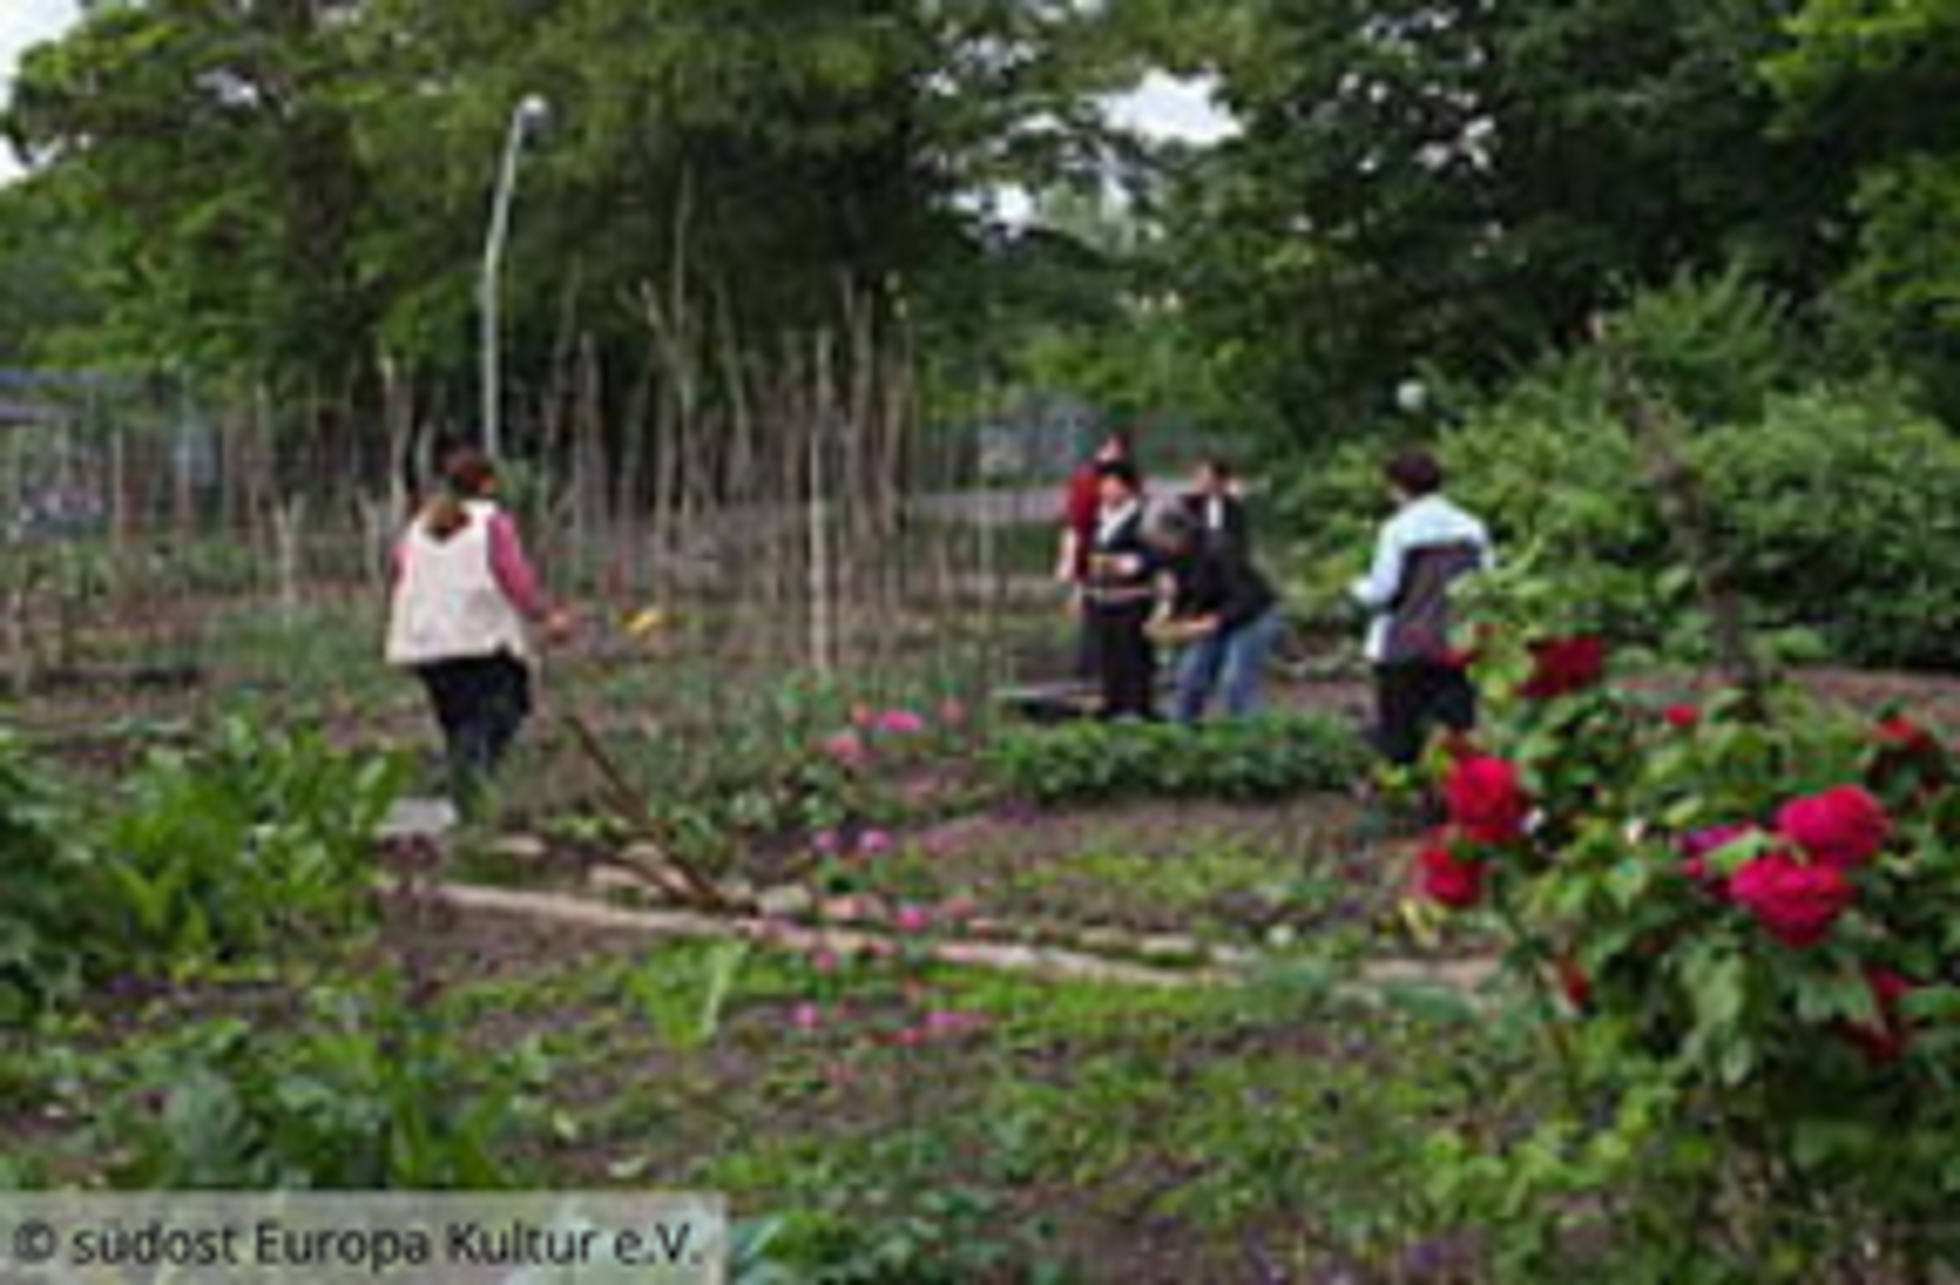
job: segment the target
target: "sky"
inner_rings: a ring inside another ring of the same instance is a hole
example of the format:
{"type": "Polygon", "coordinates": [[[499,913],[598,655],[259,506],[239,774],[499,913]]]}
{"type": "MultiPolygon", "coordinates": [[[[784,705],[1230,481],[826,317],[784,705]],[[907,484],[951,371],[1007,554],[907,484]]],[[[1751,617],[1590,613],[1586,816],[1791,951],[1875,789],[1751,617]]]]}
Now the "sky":
{"type": "MultiPolygon", "coordinates": [[[[75,0],[0,0],[0,89],[10,89],[16,63],[25,49],[36,43],[57,35],[74,20],[78,12],[75,0]]],[[[17,169],[10,150],[0,146],[0,181],[13,176],[17,169]]]]}
{"type": "MultiPolygon", "coordinates": [[[[1215,141],[1231,132],[1231,121],[1215,107],[1204,86],[1153,73],[1135,92],[1113,102],[1110,110],[1115,120],[1150,136],[1200,144],[1215,141]]],[[[37,42],[56,36],[77,18],[77,0],[0,0],[0,89],[10,87],[15,67],[22,52],[37,42]]],[[[0,146],[0,182],[18,172],[10,151],[0,146]]]]}

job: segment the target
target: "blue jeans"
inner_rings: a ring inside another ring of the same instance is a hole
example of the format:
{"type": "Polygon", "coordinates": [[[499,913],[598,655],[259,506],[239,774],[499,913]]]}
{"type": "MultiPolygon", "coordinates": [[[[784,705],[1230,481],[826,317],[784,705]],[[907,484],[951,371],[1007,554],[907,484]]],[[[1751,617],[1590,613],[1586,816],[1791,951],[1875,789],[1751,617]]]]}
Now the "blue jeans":
{"type": "Polygon", "coordinates": [[[1277,608],[1229,633],[1214,634],[1194,641],[1184,652],[1178,668],[1175,713],[1177,722],[1191,724],[1201,721],[1214,693],[1222,687],[1225,713],[1234,719],[1259,714],[1263,705],[1263,682],[1269,658],[1283,630],[1284,619],[1277,608]]]}

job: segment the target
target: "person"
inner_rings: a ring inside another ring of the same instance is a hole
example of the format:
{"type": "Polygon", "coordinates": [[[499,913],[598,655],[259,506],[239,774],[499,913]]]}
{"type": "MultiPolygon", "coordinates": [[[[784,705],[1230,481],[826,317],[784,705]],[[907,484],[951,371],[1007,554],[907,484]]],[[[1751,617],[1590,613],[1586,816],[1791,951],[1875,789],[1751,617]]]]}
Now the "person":
{"type": "Polygon", "coordinates": [[[1057,582],[1069,588],[1069,611],[1079,624],[1074,662],[1077,678],[1093,682],[1102,670],[1095,651],[1096,633],[1086,609],[1085,592],[1089,576],[1089,564],[1101,507],[1102,480],[1100,471],[1105,465],[1133,461],[1132,442],[1126,433],[1112,431],[1099,444],[1096,449],[1071,476],[1066,489],[1060,521],[1060,545],[1055,572],[1057,582]]]}
{"type": "Polygon", "coordinates": [[[1224,712],[1233,719],[1257,715],[1263,706],[1264,678],[1270,655],[1285,625],[1277,593],[1251,560],[1244,544],[1206,532],[1185,508],[1165,512],[1151,528],[1150,541],[1174,585],[1168,609],[1154,630],[1159,638],[1184,645],[1177,672],[1174,717],[1186,726],[1199,723],[1222,684],[1224,712]]]}
{"type": "Polygon", "coordinates": [[[1435,726],[1467,733],[1477,721],[1477,694],[1451,641],[1450,595],[1458,580],[1494,564],[1493,546],[1486,525],[1442,495],[1446,478],[1440,462],[1427,450],[1410,449],[1390,458],[1383,472],[1397,511],[1380,532],[1370,572],[1353,585],[1352,596],[1371,616],[1365,652],[1375,671],[1378,749],[1389,762],[1404,767],[1416,762],[1435,726]]]}
{"type": "Polygon", "coordinates": [[[459,808],[468,808],[514,743],[532,708],[531,631],[535,625],[552,641],[562,641],[572,631],[572,617],[549,601],[527,556],[513,519],[496,504],[497,476],[493,463],[482,452],[464,447],[445,457],[441,490],[414,518],[397,546],[386,654],[389,664],[413,672],[422,682],[444,738],[452,798],[459,808]]]}
{"type": "Polygon", "coordinates": [[[1099,515],[1088,545],[1088,560],[1083,591],[1084,611],[1098,669],[1102,716],[1108,720],[1153,719],[1155,712],[1156,656],[1148,628],[1157,610],[1159,569],[1145,536],[1145,510],[1140,476],[1132,463],[1120,459],[1099,465],[1099,515]]]}
{"type": "Polygon", "coordinates": [[[1185,496],[1184,504],[1206,541],[1237,544],[1249,557],[1251,551],[1251,527],[1241,482],[1231,464],[1219,457],[1209,457],[1201,463],[1194,477],[1192,490],[1185,496]]]}

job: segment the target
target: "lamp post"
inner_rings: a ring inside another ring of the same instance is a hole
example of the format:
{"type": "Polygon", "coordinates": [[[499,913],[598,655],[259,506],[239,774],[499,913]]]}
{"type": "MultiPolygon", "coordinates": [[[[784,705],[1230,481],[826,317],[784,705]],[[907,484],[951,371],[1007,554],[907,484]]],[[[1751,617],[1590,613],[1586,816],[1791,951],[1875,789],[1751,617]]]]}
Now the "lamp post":
{"type": "Polygon", "coordinates": [[[481,347],[482,445],[486,454],[496,459],[502,452],[502,428],[500,326],[500,289],[502,262],[510,231],[511,212],[523,149],[527,141],[549,121],[550,105],[539,95],[527,95],[516,104],[511,115],[487,236],[480,289],[481,347]]]}

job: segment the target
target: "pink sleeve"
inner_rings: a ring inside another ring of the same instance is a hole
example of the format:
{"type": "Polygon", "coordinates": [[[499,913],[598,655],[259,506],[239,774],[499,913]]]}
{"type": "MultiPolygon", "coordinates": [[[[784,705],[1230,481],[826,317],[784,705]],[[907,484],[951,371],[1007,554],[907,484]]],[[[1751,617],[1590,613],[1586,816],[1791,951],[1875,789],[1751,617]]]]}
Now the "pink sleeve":
{"type": "Polygon", "coordinates": [[[550,614],[550,605],[542,590],[539,580],[526,554],[515,524],[507,514],[500,513],[492,517],[489,534],[492,570],[503,592],[523,616],[535,620],[550,614]]]}

